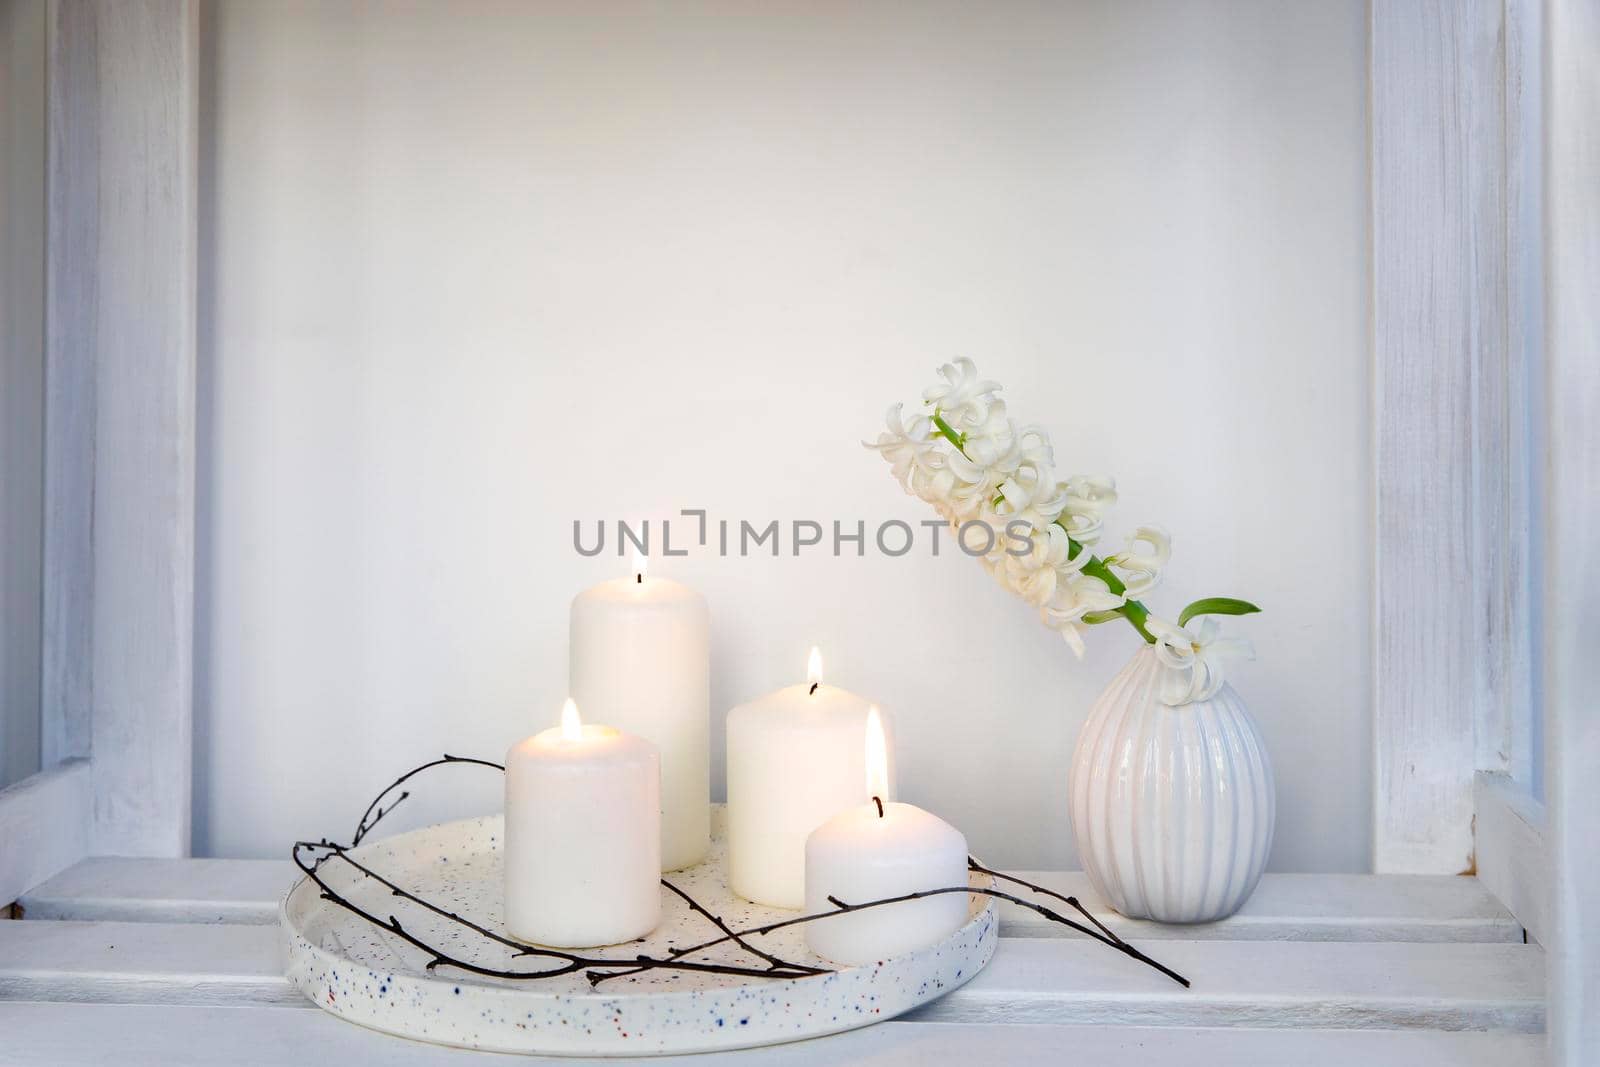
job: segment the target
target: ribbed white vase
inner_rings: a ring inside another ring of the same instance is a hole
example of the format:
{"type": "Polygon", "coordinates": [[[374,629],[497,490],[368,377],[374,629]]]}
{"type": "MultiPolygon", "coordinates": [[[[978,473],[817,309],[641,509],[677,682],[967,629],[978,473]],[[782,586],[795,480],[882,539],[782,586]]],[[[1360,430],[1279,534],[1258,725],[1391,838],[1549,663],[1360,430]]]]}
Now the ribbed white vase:
{"type": "Polygon", "coordinates": [[[1227,684],[1212,698],[1174,707],[1160,701],[1161,665],[1149,646],[1141,648],[1098,698],[1078,738],[1071,764],[1070,808],[1078,852],[1093,885],[1107,903],[1122,915],[1174,923],[1199,923],[1224,918],[1238,909],[1254,889],[1267,861],[1276,817],[1273,770],[1258,728],[1237,693],[1227,684]]]}

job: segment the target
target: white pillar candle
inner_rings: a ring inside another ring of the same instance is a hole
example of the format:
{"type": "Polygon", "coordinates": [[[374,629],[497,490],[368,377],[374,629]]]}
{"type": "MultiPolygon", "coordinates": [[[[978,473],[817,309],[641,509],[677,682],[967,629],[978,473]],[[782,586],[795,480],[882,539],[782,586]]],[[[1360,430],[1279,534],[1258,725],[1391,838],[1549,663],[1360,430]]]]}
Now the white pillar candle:
{"type": "Polygon", "coordinates": [[[804,904],[805,841],[809,833],[838,812],[860,803],[865,772],[864,741],[869,701],[845,690],[822,684],[820,652],[812,649],[807,684],[782,689],[733,709],[726,720],[729,886],[740,897],[770,906],[797,909],[804,904]]]}
{"type": "Polygon", "coordinates": [[[658,925],[660,909],[659,756],[651,743],[609,726],[582,724],[572,699],[563,708],[561,724],[515,744],[507,754],[505,766],[505,910],[508,935],[518,940],[551,947],[586,947],[621,943],[646,935],[658,925]]]}
{"type": "Polygon", "coordinates": [[[646,574],[644,557],[637,556],[633,574],[589,588],[573,599],[570,615],[569,692],[591,718],[612,724],[653,743],[661,754],[661,870],[675,870],[701,862],[709,850],[709,616],[705,598],[682,584],[646,574]]]}
{"type": "MultiPolygon", "coordinates": [[[[811,915],[835,909],[830,897],[849,905],[897,897],[917,891],[968,885],[966,840],[962,834],[943,820],[912,804],[880,802],[886,792],[886,747],[875,709],[867,725],[868,794],[875,799],[834,816],[808,836],[805,863],[805,911],[811,915]]],[[[865,909],[859,912],[808,922],[804,928],[807,945],[818,956],[843,965],[866,965],[932,945],[959,929],[968,917],[968,894],[947,893],[865,909]]]]}

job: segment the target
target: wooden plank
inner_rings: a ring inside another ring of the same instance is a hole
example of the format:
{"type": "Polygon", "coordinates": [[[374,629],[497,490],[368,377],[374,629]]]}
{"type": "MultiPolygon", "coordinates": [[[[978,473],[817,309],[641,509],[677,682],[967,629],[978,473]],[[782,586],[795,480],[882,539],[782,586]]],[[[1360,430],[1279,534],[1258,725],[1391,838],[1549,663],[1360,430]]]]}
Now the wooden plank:
{"type": "MultiPolygon", "coordinates": [[[[1174,926],[1124,918],[1103,905],[1082,872],[1020,872],[1021,877],[1078,899],[1123,936],[1146,940],[1275,940],[1519,942],[1522,926],[1476,879],[1439,876],[1307,875],[1267,874],[1240,913],[1220,923],[1174,926]]],[[[93,857],[32,890],[21,899],[28,918],[66,920],[275,923],[278,904],[297,876],[290,862],[271,860],[181,860],[93,857]]],[[[1003,936],[1047,937],[1076,935],[1021,908],[1004,903],[1001,913],[1003,936]]]]}
{"type": "Polygon", "coordinates": [[[41,1000],[139,1004],[165,1003],[311,1006],[284,979],[276,928],[259,926],[189,924],[178,926],[150,923],[42,922],[23,921],[0,923],[0,1000],[41,1000]]]}
{"type": "Polygon", "coordinates": [[[1371,7],[1371,84],[1376,473],[1374,754],[1374,868],[1380,873],[1459,873],[1472,871],[1472,777],[1480,758],[1479,737],[1507,735],[1502,708],[1526,706],[1526,559],[1525,519],[1512,509],[1526,468],[1507,340],[1505,95],[1502,0],[1377,0],[1371,7]]]}
{"type": "Polygon", "coordinates": [[[0,3],[0,549],[0,752],[0,786],[11,785],[42,769],[40,716],[42,535],[44,415],[44,327],[46,230],[43,210],[47,175],[45,106],[48,24],[44,5],[37,3],[0,3]]]}
{"type": "Polygon", "coordinates": [[[92,796],[91,769],[87,760],[69,760],[32,776],[0,792],[0,904],[8,904],[20,897],[27,889],[74,865],[87,854],[92,796]]]}
{"type": "Polygon", "coordinates": [[[1549,929],[1549,910],[1552,886],[1549,859],[1545,843],[1547,819],[1545,808],[1528,793],[1526,786],[1518,786],[1504,775],[1479,773],[1474,797],[1477,809],[1476,836],[1479,880],[1517,919],[1533,939],[1544,945],[1549,929]]]}
{"type": "Polygon", "coordinates": [[[1534,639],[1538,626],[1538,489],[1542,456],[1538,443],[1541,406],[1539,374],[1545,343],[1543,204],[1543,5],[1541,0],[1504,0],[1506,327],[1507,350],[1504,395],[1508,444],[1503,489],[1502,516],[1506,524],[1506,566],[1501,575],[1507,611],[1501,644],[1487,651],[1504,684],[1494,691],[1503,699],[1490,707],[1479,734],[1479,769],[1500,773],[1525,786],[1534,785],[1544,773],[1534,725],[1539,714],[1534,639]]]}
{"type": "Polygon", "coordinates": [[[938,1021],[1237,1027],[1282,1027],[1540,1031],[1543,1026],[1543,953],[1535,946],[1389,943],[1163,942],[1153,955],[1195,983],[1188,990],[1091,942],[1026,939],[1004,939],[992,964],[971,983],[914,1014],[913,1018],[938,1021]]]}
{"type": "Polygon", "coordinates": [[[46,486],[48,508],[65,541],[46,561],[47,706],[51,749],[75,753],[84,743],[83,707],[89,707],[88,744],[96,759],[91,847],[98,854],[184,855],[190,847],[191,733],[194,550],[198,0],[130,0],[126,3],[56,0],[52,10],[50,96],[51,159],[48,365],[51,375],[48,446],[59,451],[46,486]]]}
{"type": "MultiPolygon", "coordinates": [[[[1239,913],[1221,922],[1191,925],[1170,925],[1126,918],[1106,908],[1082,872],[1030,872],[1021,876],[1065,895],[1073,895],[1123,937],[1134,940],[1389,941],[1426,942],[1520,942],[1522,929],[1513,916],[1475,879],[1450,876],[1405,875],[1267,874],[1239,913]]],[[[1002,904],[1002,932],[1006,937],[1078,936],[1016,905],[1002,904]]]]}
{"type": "MultiPolygon", "coordinates": [[[[997,1067],[1032,1067],[1064,1059],[1107,1067],[1265,1067],[1291,1063],[1304,1067],[1358,1063],[1366,1067],[1412,1067],[1416,1064],[1446,1063],[1459,1067],[1534,1067],[1542,1058],[1542,1038],[1523,1034],[1406,1031],[1240,1030],[1115,1027],[1028,1026],[893,1022],[821,1039],[741,1052],[735,1061],[744,1067],[804,1067],[840,1063],[888,1067],[920,1067],[941,1063],[981,1063],[997,1067]]],[[[102,1067],[106,1062],[157,1067],[198,1067],[215,1063],[222,1054],[233,1067],[271,1067],[310,1060],[358,1067],[380,1064],[401,1067],[510,1063],[503,1055],[446,1048],[402,1040],[347,1024],[324,1012],[262,1008],[0,1003],[0,1029],[7,1037],[2,1055],[17,1063],[47,1063],[61,1067],[102,1067]]],[[[728,1055],[694,1055],[673,1058],[608,1060],[620,1067],[727,1067],[728,1055]]],[[[549,1063],[545,1058],[527,1058],[516,1062],[549,1063]]]]}
{"type": "Polygon", "coordinates": [[[290,861],[93,857],[79,863],[21,896],[25,917],[30,919],[184,923],[276,924],[278,905],[299,874],[290,861]]]}
{"type": "MultiPolygon", "coordinates": [[[[1466,1029],[1538,1032],[1543,1022],[1543,953],[1533,945],[1162,941],[1157,957],[1192,978],[1191,990],[1088,940],[1003,939],[993,962],[978,978],[916,1014],[922,1021],[1205,1026],[1466,1029]]],[[[61,1000],[114,1003],[310,1005],[295,994],[280,973],[276,930],[271,927],[187,924],[22,921],[0,924],[0,999],[61,1000]]]]}
{"type": "Polygon", "coordinates": [[[89,3],[56,2],[49,9],[47,226],[46,375],[41,701],[43,764],[91,754],[96,382],[99,271],[89,266],[98,262],[99,174],[99,82],[96,16],[89,3]]]}
{"type": "Polygon", "coordinates": [[[1600,810],[1594,777],[1600,765],[1600,716],[1594,707],[1600,690],[1600,660],[1588,639],[1596,624],[1595,590],[1600,588],[1600,512],[1595,499],[1595,476],[1600,467],[1600,304],[1600,98],[1600,8],[1591,0],[1553,0],[1548,6],[1547,118],[1548,322],[1547,370],[1548,450],[1545,564],[1546,650],[1544,681],[1552,894],[1550,945],[1551,1062],[1562,1065],[1593,1064],[1600,1041],[1600,810]]]}

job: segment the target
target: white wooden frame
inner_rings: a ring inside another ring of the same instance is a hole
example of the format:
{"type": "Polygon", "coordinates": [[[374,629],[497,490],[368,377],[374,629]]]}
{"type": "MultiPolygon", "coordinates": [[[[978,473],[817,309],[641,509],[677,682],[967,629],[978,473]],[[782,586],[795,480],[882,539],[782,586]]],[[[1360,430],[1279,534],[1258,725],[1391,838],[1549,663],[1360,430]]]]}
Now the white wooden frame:
{"type": "Polygon", "coordinates": [[[197,0],[51,0],[48,17],[48,207],[46,327],[45,522],[41,728],[44,771],[0,794],[0,901],[10,901],[48,875],[90,854],[186,855],[190,849],[191,736],[198,39],[197,0]]]}
{"type": "Polygon", "coordinates": [[[1600,89],[1600,11],[1589,0],[1374,0],[1371,39],[1375,393],[1377,492],[1374,868],[1399,872],[1475,872],[1547,949],[1552,1062],[1580,1063],[1600,1044],[1600,888],[1600,810],[1592,778],[1600,763],[1600,667],[1586,639],[1594,621],[1583,606],[1600,585],[1594,494],[1600,439],[1592,423],[1600,404],[1600,89]],[[1542,762],[1533,732],[1542,721],[1546,739],[1542,762]],[[1549,806],[1535,797],[1542,770],[1549,806]]]}
{"type": "MultiPolygon", "coordinates": [[[[1600,1044],[1600,1021],[1580,1009],[1600,993],[1600,913],[1590,888],[1600,883],[1600,811],[1584,778],[1600,766],[1600,718],[1587,706],[1600,686],[1583,600],[1599,583],[1590,481],[1600,465],[1600,439],[1588,421],[1599,407],[1600,169],[1600,14],[1590,0],[1372,0],[1370,50],[1376,514],[1373,867],[1381,873],[1477,873],[1549,952],[1552,1046],[1563,1063],[1600,1044]],[[1533,724],[1541,685],[1548,742],[1547,810],[1532,794],[1541,769],[1533,724]]],[[[199,0],[50,0],[45,584],[42,730],[46,771],[0,794],[0,903],[90,854],[181,856],[189,851],[191,801],[199,0]]]]}
{"type": "Polygon", "coordinates": [[[1522,253],[1531,238],[1509,198],[1520,195],[1522,170],[1513,139],[1539,135],[1517,121],[1525,98],[1504,46],[1518,15],[1500,0],[1453,2],[1378,0],[1372,5],[1371,64],[1376,476],[1374,869],[1399,873],[1469,873],[1475,868],[1473,779],[1477,770],[1511,771],[1521,781],[1529,780],[1531,706],[1529,567],[1528,341],[1539,316],[1528,314],[1522,253]]]}
{"type": "Polygon", "coordinates": [[[1548,435],[1546,558],[1546,634],[1545,687],[1551,920],[1548,940],[1549,1034],[1554,1063],[1592,1062],[1600,1040],[1600,850],[1600,807],[1595,780],[1600,762],[1600,662],[1589,638],[1596,620],[1592,600],[1600,586],[1600,523],[1594,498],[1600,462],[1600,329],[1600,70],[1600,8],[1590,0],[1550,0],[1545,37],[1547,52],[1546,228],[1548,435]]]}

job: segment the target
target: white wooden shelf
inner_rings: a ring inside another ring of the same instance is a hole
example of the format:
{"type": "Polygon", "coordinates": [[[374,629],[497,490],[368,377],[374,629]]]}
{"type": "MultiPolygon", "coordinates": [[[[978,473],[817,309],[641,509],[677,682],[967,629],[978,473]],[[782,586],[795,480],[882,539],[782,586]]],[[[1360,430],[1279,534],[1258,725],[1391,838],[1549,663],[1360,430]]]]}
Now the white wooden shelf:
{"type": "MultiPolygon", "coordinates": [[[[1127,1022],[1153,1025],[1368,1028],[1539,1031],[1543,1024],[1543,959],[1538,947],[1518,945],[1284,942],[1164,942],[1158,956],[1195,982],[1189,990],[1089,940],[1005,938],[992,963],[978,978],[919,1011],[922,1020],[1086,1024],[1127,1022]]],[[[0,999],[71,1000],[112,1003],[309,1005],[282,978],[276,929],[270,926],[24,920],[0,925],[0,999]]]]}
{"type": "MultiPolygon", "coordinates": [[[[922,1067],[950,1063],[980,1063],[994,1067],[1024,1067],[1067,1062],[1107,1067],[1251,1067],[1257,1065],[1412,1067],[1421,1064],[1448,1064],[1452,1067],[1521,1067],[1539,1062],[1543,1044],[1541,1036],[1491,1032],[1187,1029],[1166,1027],[963,1024],[896,1021],[824,1039],[736,1053],[649,1060],[606,1060],[608,1067],[812,1067],[822,1064],[869,1064],[873,1067],[922,1067]]],[[[402,1040],[362,1029],[316,1010],[136,1006],[45,1003],[0,1003],[0,1063],[47,1064],[57,1067],[103,1067],[112,1060],[122,1067],[206,1067],[224,1061],[234,1067],[277,1067],[298,1062],[395,1067],[492,1067],[553,1061],[450,1049],[402,1040]]]]}
{"type": "MultiPolygon", "coordinates": [[[[1514,918],[1476,879],[1451,876],[1267,874],[1240,913],[1219,923],[1175,926],[1123,918],[1104,906],[1082,872],[1019,872],[1019,876],[1079,899],[1123,937],[1146,940],[1488,942],[1522,942],[1524,933],[1514,918]]],[[[26,918],[175,922],[276,923],[278,905],[297,875],[288,860],[187,860],[96,858],[82,862],[30,891],[20,899],[26,918]]],[[[1002,932],[1005,936],[1054,937],[1075,935],[1027,910],[1002,903],[1002,932]]]]}
{"type": "MultiPolygon", "coordinates": [[[[1039,1063],[1063,1053],[1105,1064],[1344,1063],[1534,1064],[1542,1056],[1545,1002],[1543,953],[1476,879],[1435,876],[1269,875],[1242,913],[1222,923],[1183,928],[1121,919],[1099,905],[1081,873],[1030,873],[1029,879],[1078,896],[1131,940],[1161,943],[1153,954],[1195,981],[1189,991],[1114,953],[1015,909],[1003,913],[1002,940],[993,963],[975,980],[905,1019],[857,1033],[747,1054],[739,1062],[778,1065],[863,1060],[886,1065],[979,1059],[992,1064],[1039,1063]]],[[[325,1062],[425,1064],[505,1060],[407,1042],[361,1030],[315,1010],[283,979],[275,923],[277,904],[296,873],[286,861],[98,859],[81,862],[22,898],[23,921],[0,922],[0,1063],[101,1064],[112,1041],[123,1063],[211,1063],[223,1051],[231,1063],[282,1063],[314,1047],[325,1062]]]]}
{"type": "Polygon", "coordinates": [[[278,904],[294,883],[298,873],[289,860],[153,859],[104,857],[87,859],[37,886],[19,899],[25,918],[150,922],[276,924],[278,904]]]}

